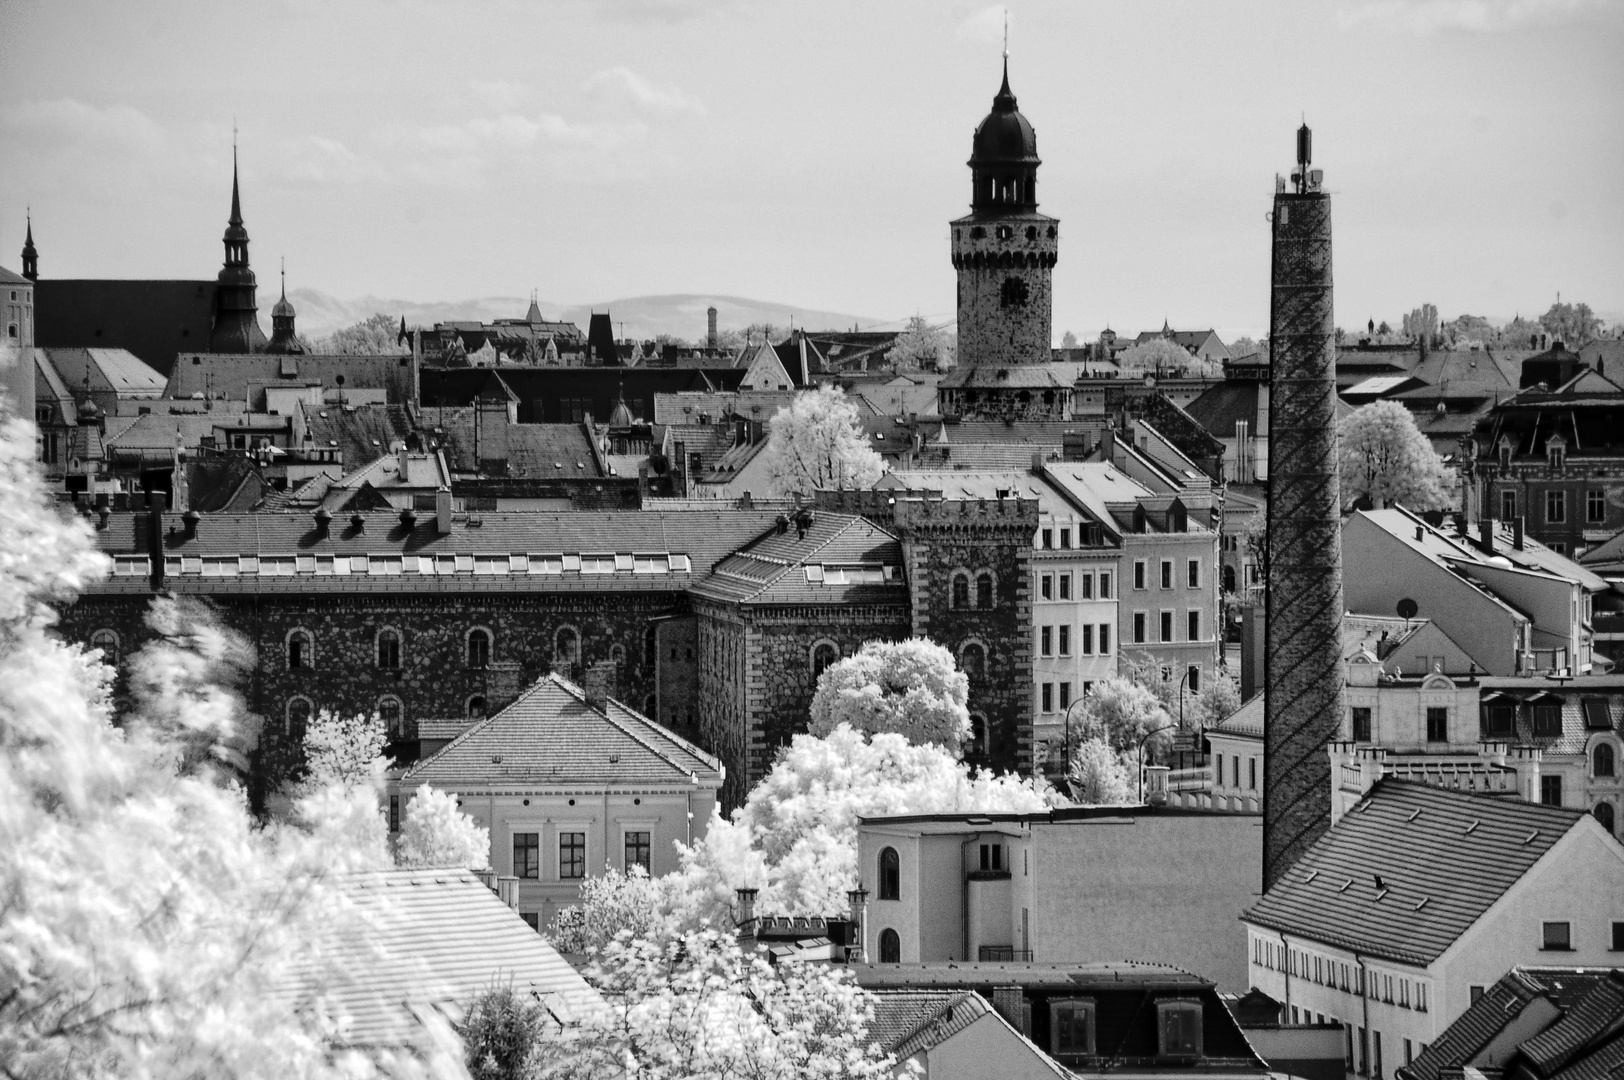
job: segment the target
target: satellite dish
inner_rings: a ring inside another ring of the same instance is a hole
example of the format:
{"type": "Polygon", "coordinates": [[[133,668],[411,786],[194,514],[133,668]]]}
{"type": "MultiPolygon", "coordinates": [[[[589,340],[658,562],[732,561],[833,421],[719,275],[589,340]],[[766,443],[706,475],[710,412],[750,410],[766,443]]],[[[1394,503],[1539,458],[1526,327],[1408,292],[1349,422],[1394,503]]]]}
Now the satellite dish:
{"type": "Polygon", "coordinates": [[[1418,611],[1418,605],[1413,599],[1407,598],[1400,599],[1396,606],[1397,614],[1407,621],[1415,617],[1418,611]]]}

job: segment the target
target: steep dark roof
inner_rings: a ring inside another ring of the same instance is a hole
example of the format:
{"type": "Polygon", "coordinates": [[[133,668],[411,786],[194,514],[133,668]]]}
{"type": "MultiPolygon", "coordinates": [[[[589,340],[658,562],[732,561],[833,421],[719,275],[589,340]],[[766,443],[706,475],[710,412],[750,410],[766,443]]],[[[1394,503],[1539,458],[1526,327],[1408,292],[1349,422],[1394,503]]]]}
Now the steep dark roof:
{"type": "Polygon", "coordinates": [[[605,475],[597,453],[582,423],[547,423],[507,424],[505,414],[485,411],[480,424],[480,439],[475,438],[475,409],[469,408],[430,410],[421,416],[437,432],[443,431],[443,445],[449,467],[458,472],[478,472],[482,463],[498,459],[506,462],[506,476],[529,479],[598,478],[605,475]]]}
{"type": "Polygon", "coordinates": [[[102,347],[127,349],[161,374],[170,374],[181,351],[207,349],[216,306],[216,281],[152,280],[42,279],[35,283],[35,344],[42,347],[102,347]]]}
{"type": "MultiPolygon", "coordinates": [[[[737,390],[746,370],[729,367],[724,359],[710,359],[701,367],[593,367],[501,366],[499,375],[519,399],[519,421],[529,423],[569,421],[570,417],[561,414],[561,399],[588,400],[594,421],[605,423],[622,395],[635,414],[652,416],[654,394],[690,391],[737,390]]],[[[434,407],[470,405],[489,377],[489,369],[423,368],[420,378],[425,425],[432,425],[434,407]]]]}
{"type": "Polygon", "coordinates": [[[392,443],[405,440],[412,429],[404,407],[396,404],[341,407],[336,405],[311,406],[300,402],[303,420],[315,448],[336,448],[341,451],[344,471],[352,471],[390,451],[392,443]]]}
{"type": "Polygon", "coordinates": [[[1184,407],[1185,412],[1210,434],[1219,438],[1234,438],[1238,421],[1247,421],[1253,435],[1257,434],[1258,410],[1260,383],[1250,380],[1226,380],[1213,385],[1184,407]]]}
{"type": "Polygon", "coordinates": [[[773,529],[721,561],[710,576],[694,585],[694,594],[720,600],[761,604],[796,604],[907,603],[907,588],[901,573],[902,551],[897,538],[862,517],[818,511],[803,539],[792,522],[783,534],[773,529]],[[888,567],[891,576],[880,582],[834,583],[808,580],[808,565],[820,566],[826,576],[833,567],[849,566],[888,567]]]}
{"type": "Polygon", "coordinates": [[[610,698],[603,712],[589,705],[579,688],[554,673],[540,679],[505,708],[468,728],[431,757],[412,766],[401,778],[403,788],[426,783],[438,788],[462,792],[474,787],[546,784],[629,784],[678,783],[717,788],[721,783],[721,762],[630,708],[610,698]]]}
{"type": "Polygon", "coordinates": [[[177,357],[166,386],[165,397],[180,399],[203,393],[238,400],[250,399],[257,410],[265,409],[265,388],[273,386],[297,387],[318,384],[328,389],[384,389],[390,404],[404,404],[412,398],[410,358],[399,354],[377,355],[304,354],[300,355],[254,354],[187,353],[177,357]]]}
{"type": "Polygon", "coordinates": [[[1425,966],[1441,955],[1585,815],[1579,811],[1438,788],[1389,778],[1379,781],[1364,799],[1318,840],[1242,918],[1250,922],[1306,938],[1400,962],[1425,966]]]}

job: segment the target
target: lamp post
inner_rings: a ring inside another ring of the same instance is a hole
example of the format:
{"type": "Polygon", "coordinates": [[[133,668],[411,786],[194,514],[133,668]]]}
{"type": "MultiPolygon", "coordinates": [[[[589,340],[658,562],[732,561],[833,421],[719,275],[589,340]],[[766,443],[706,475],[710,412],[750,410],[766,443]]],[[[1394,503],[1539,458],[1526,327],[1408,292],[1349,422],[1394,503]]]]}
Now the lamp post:
{"type": "Polygon", "coordinates": [[[1173,729],[1177,725],[1167,724],[1153,729],[1145,733],[1140,739],[1138,745],[1139,771],[1139,799],[1143,803],[1144,787],[1144,772],[1143,754],[1145,744],[1149,737],[1162,731],[1173,729]]]}
{"type": "Polygon", "coordinates": [[[1071,742],[1070,729],[1070,718],[1072,710],[1085,701],[1085,697],[1079,695],[1067,708],[1064,715],[1065,734],[1064,739],[1065,752],[1063,772],[1069,769],[1071,742]]]}

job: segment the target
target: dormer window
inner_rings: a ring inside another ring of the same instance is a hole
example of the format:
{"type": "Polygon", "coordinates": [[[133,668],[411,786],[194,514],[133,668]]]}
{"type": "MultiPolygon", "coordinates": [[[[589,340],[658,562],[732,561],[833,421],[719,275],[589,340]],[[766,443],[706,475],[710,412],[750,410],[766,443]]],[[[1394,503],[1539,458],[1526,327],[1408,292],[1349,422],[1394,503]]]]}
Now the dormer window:
{"type": "Polygon", "coordinates": [[[1546,449],[1548,464],[1551,468],[1562,468],[1565,461],[1565,440],[1558,436],[1554,436],[1547,440],[1546,449]]]}
{"type": "Polygon", "coordinates": [[[1202,1052],[1202,1006],[1200,1001],[1195,999],[1172,999],[1157,1002],[1157,1012],[1159,1043],[1159,1051],[1162,1057],[1199,1057],[1202,1052]]]}
{"type": "Polygon", "coordinates": [[[1051,1053],[1056,1057],[1095,1056],[1095,1002],[1089,998],[1055,999],[1049,1002],[1050,1011],[1051,1053]]]}
{"type": "Polygon", "coordinates": [[[1502,438],[1498,444],[1498,451],[1499,461],[1502,468],[1508,468],[1510,464],[1513,448],[1508,438],[1502,438]]]}

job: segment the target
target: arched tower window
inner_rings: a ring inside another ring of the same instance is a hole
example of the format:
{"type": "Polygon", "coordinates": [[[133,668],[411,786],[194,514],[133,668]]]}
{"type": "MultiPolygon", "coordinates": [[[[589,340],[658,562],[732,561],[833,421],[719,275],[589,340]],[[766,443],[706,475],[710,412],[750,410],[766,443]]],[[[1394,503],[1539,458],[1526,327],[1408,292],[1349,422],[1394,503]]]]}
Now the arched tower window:
{"type": "Polygon", "coordinates": [[[994,578],[990,572],[984,571],[977,576],[976,583],[976,607],[983,609],[991,609],[994,605],[994,578]]]}
{"type": "Polygon", "coordinates": [[[466,661],[468,669],[481,670],[486,668],[490,665],[491,645],[491,634],[483,628],[475,628],[468,633],[466,644],[466,661]]]}
{"type": "Polygon", "coordinates": [[[466,714],[469,719],[474,720],[485,718],[487,712],[487,702],[484,695],[473,695],[466,700],[466,714]]]}
{"type": "Polygon", "coordinates": [[[1604,742],[1597,744],[1592,754],[1593,776],[1597,778],[1612,778],[1615,774],[1615,751],[1611,744],[1604,742]]]}
{"type": "Polygon", "coordinates": [[[400,699],[392,695],[385,695],[378,700],[377,707],[379,718],[389,739],[394,742],[404,737],[404,708],[400,699]]]}
{"type": "Polygon", "coordinates": [[[560,628],[555,634],[554,651],[555,661],[573,666],[580,662],[580,638],[578,632],[571,625],[560,628]]]}
{"type": "Polygon", "coordinates": [[[879,941],[880,963],[900,963],[900,938],[894,929],[886,928],[880,935],[879,941]]]}
{"type": "Polygon", "coordinates": [[[900,900],[900,861],[897,851],[891,847],[886,847],[880,852],[878,866],[879,900],[900,900]]]}
{"type": "Polygon", "coordinates": [[[295,629],[289,633],[287,640],[287,666],[289,670],[306,670],[314,667],[313,641],[310,634],[302,629],[295,629]]]}
{"type": "Polygon", "coordinates": [[[1600,824],[1607,829],[1609,833],[1614,833],[1616,829],[1615,812],[1613,805],[1607,802],[1600,802],[1594,808],[1593,813],[1600,824]]]}
{"type": "Polygon", "coordinates": [[[955,609],[964,609],[970,607],[970,595],[969,576],[964,573],[955,573],[952,580],[952,595],[951,606],[955,609]]]}
{"type": "Polygon", "coordinates": [[[646,629],[644,635],[644,657],[643,661],[645,665],[652,666],[656,662],[658,645],[658,624],[652,623],[646,629]]]}
{"type": "Polygon", "coordinates": [[[971,733],[969,742],[966,748],[966,757],[979,758],[986,754],[987,740],[987,724],[986,717],[979,713],[972,713],[971,718],[971,733]]]}
{"type": "Polygon", "coordinates": [[[618,665],[624,665],[625,661],[626,651],[624,646],[618,643],[611,645],[609,652],[609,659],[611,663],[618,665]]]}
{"type": "Polygon", "coordinates": [[[985,648],[978,642],[972,642],[963,646],[960,653],[960,669],[972,680],[979,680],[985,676],[985,648]]]}
{"type": "Polygon", "coordinates": [[[386,670],[398,670],[401,665],[401,640],[399,632],[391,628],[386,628],[379,631],[376,641],[377,667],[386,670]]]}
{"type": "Polygon", "coordinates": [[[285,730],[291,742],[300,742],[304,739],[313,710],[311,702],[306,698],[301,696],[290,699],[286,706],[285,721],[285,730]]]}
{"type": "Polygon", "coordinates": [[[90,639],[91,647],[102,651],[104,663],[117,668],[120,662],[120,644],[118,635],[114,630],[104,628],[94,632],[90,639]]]}
{"type": "Polygon", "coordinates": [[[838,646],[832,642],[826,640],[817,642],[813,647],[811,659],[812,671],[815,681],[829,667],[840,660],[840,651],[838,646]]]}

